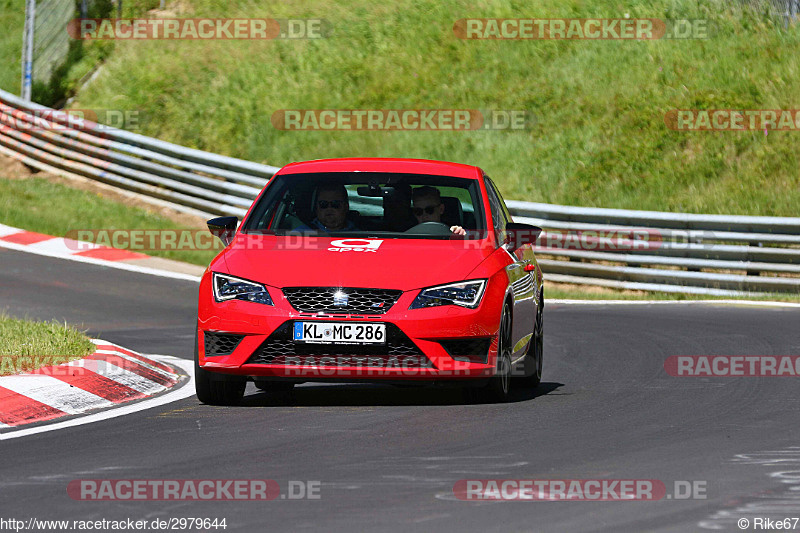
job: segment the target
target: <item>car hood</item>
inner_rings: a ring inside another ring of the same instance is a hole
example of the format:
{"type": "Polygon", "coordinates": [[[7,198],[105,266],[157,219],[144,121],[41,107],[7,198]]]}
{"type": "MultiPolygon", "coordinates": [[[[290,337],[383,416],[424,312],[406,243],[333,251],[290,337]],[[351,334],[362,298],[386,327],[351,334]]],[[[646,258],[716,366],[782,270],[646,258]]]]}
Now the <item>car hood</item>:
{"type": "Polygon", "coordinates": [[[453,239],[444,240],[428,239],[369,239],[258,235],[239,233],[222,255],[229,274],[280,288],[294,286],[370,287],[408,290],[465,279],[494,250],[486,241],[453,239]]]}

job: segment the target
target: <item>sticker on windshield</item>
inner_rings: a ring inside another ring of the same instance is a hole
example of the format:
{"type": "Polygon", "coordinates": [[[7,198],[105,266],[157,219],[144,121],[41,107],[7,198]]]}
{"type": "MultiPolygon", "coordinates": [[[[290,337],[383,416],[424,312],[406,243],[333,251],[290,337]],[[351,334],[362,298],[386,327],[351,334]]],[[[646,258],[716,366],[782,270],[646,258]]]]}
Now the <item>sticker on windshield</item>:
{"type": "Polygon", "coordinates": [[[366,239],[342,239],[332,241],[328,251],[341,252],[369,252],[376,253],[383,241],[384,240],[366,239]]]}

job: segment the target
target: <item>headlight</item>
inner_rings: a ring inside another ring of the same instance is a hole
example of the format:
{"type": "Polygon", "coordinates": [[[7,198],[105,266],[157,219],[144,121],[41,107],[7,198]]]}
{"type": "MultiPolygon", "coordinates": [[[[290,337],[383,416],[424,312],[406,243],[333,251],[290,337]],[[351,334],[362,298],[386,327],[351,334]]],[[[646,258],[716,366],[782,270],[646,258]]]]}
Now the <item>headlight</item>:
{"type": "Polygon", "coordinates": [[[269,305],[274,305],[272,300],[265,286],[261,284],[227,275],[214,272],[212,281],[214,297],[217,302],[235,299],[249,301],[269,305]]]}
{"type": "Polygon", "coordinates": [[[473,280],[463,282],[455,283],[428,288],[421,291],[409,308],[413,309],[446,305],[456,305],[469,308],[476,308],[480,303],[486,284],[486,280],[473,280]]]}

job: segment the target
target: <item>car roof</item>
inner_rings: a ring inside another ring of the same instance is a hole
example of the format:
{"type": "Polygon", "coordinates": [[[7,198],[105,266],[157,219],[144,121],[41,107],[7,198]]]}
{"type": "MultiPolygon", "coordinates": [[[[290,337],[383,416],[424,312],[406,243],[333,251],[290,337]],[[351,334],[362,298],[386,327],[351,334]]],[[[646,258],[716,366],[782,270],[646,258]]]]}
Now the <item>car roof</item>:
{"type": "Polygon", "coordinates": [[[341,158],[337,159],[324,159],[291,163],[283,167],[278,174],[284,175],[291,174],[326,172],[381,172],[436,175],[459,177],[471,179],[477,179],[481,177],[483,172],[479,167],[470,165],[441,161],[420,159],[398,158],[341,158]]]}

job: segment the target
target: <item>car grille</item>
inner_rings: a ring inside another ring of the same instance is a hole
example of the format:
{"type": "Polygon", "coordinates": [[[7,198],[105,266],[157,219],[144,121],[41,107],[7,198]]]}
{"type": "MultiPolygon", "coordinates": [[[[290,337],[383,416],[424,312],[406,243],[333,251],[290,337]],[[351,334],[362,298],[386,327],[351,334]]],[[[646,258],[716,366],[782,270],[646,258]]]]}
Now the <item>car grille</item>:
{"type": "Polygon", "coordinates": [[[376,315],[385,314],[396,302],[403,292],[399,290],[354,288],[316,287],[291,287],[283,289],[284,294],[292,306],[298,311],[316,313],[320,312],[342,314],[365,314],[376,315]],[[339,292],[347,295],[346,304],[335,305],[334,295],[339,292]]]}
{"type": "Polygon", "coordinates": [[[206,331],[204,334],[204,352],[206,356],[222,356],[232,354],[235,349],[244,337],[244,335],[221,333],[217,333],[206,331]]]}
{"type": "Polygon", "coordinates": [[[482,337],[480,338],[454,339],[439,341],[451,357],[465,357],[477,362],[486,362],[488,358],[488,352],[493,339],[490,337],[482,337]]]}
{"type": "Polygon", "coordinates": [[[246,364],[288,364],[334,366],[360,366],[418,368],[433,368],[432,363],[412,341],[394,324],[386,324],[387,343],[381,345],[335,344],[295,343],[292,338],[293,321],[287,321],[272,334],[253,354],[248,360],[246,364]]]}

